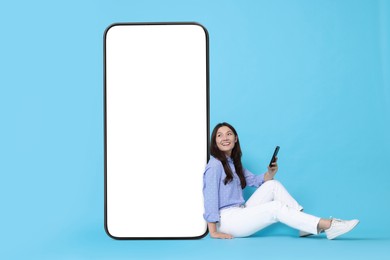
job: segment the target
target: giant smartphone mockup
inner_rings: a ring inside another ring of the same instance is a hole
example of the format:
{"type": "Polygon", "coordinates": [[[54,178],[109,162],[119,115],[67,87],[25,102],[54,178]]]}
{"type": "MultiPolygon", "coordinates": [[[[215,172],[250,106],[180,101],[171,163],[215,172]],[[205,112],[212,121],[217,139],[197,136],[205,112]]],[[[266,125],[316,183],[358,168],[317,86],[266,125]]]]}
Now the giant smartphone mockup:
{"type": "Polygon", "coordinates": [[[207,234],[207,224],[203,218],[203,173],[209,157],[208,148],[209,124],[209,96],[208,35],[205,28],[195,23],[133,23],[129,24],[114,24],[107,28],[104,36],[104,88],[105,164],[105,228],[108,235],[117,239],[177,239],[200,238],[207,234]]]}

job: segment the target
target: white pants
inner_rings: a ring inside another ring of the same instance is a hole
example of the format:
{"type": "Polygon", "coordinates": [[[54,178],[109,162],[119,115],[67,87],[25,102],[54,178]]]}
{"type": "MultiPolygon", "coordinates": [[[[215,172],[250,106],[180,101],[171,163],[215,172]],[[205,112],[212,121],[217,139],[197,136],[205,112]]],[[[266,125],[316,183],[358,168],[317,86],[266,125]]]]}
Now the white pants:
{"type": "Polygon", "coordinates": [[[220,214],[221,216],[220,221],[217,226],[220,232],[230,234],[236,237],[244,237],[249,236],[262,229],[274,223],[279,222],[283,223],[293,228],[315,234],[317,234],[317,228],[320,218],[304,213],[301,210],[303,209],[291,195],[287,191],[281,183],[275,180],[270,180],[261,185],[248,200],[244,207],[233,207],[221,210],[220,214]]]}

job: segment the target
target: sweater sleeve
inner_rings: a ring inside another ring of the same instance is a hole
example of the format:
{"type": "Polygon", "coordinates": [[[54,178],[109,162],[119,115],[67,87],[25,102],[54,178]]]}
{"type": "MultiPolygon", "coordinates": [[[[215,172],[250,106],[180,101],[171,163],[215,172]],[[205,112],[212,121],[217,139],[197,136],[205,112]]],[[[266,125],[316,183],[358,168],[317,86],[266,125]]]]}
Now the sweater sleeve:
{"type": "Polygon", "coordinates": [[[252,173],[248,170],[247,169],[243,169],[246,182],[247,182],[247,186],[257,187],[261,186],[264,182],[264,174],[258,175],[256,175],[252,173]]]}
{"type": "Polygon", "coordinates": [[[220,218],[219,211],[219,189],[221,174],[221,169],[215,166],[211,166],[207,165],[203,178],[203,184],[204,206],[205,210],[203,215],[204,219],[208,222],[219,222],[220,218]]]}

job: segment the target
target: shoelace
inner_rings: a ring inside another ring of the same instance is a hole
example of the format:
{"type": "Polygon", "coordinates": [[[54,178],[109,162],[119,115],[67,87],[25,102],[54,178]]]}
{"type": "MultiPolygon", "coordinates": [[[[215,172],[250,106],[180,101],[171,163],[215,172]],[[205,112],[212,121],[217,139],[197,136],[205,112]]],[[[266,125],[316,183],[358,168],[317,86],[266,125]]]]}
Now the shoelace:
{"type": "Polygon", "coordinates": [[[346,221],[343,220],[330,217],[330,218],[332,221],[331,222],[331,226],[336,225],[342,224],[346,221]]]}

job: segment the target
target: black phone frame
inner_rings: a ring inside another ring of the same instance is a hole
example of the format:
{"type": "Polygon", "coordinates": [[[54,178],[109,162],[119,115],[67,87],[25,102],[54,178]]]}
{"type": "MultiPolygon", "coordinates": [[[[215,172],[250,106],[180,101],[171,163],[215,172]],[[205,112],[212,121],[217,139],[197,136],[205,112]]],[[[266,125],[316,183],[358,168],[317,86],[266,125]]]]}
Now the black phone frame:
{"type": "Polygon", "coordinates": [[[208,228],[207,227],[205,233],[199,236],[191,237],[118,237],[114,236],[109,232],[107,224],[107,116],[106,91],[107,87],[106,74],[106,39],[108,31],[113,27],[118,26],[134,26],[143,25],[141,26],[150,25],[195,25],[199,26],[203,29],[205,33],[206,45],[206,100],[206,116],[207,124],[206,122],[207,140],[207,147],[206,151],[207,161],[209,161],[210,157],[209,145],[210,123],[210,88],[209,83],[210,79],[209,74],[209,34],[206,28],[202,24],[195,22],[127,22],[123,23],[114,23],[110,25],[106,28],[104,32],[103,43],[103,112],[104,116],[103,120],[104,128],[104,228],[107,235],[112,238],[118,240],[189,240],[200,239],[204,237],[209,233],[208,228]]]}

